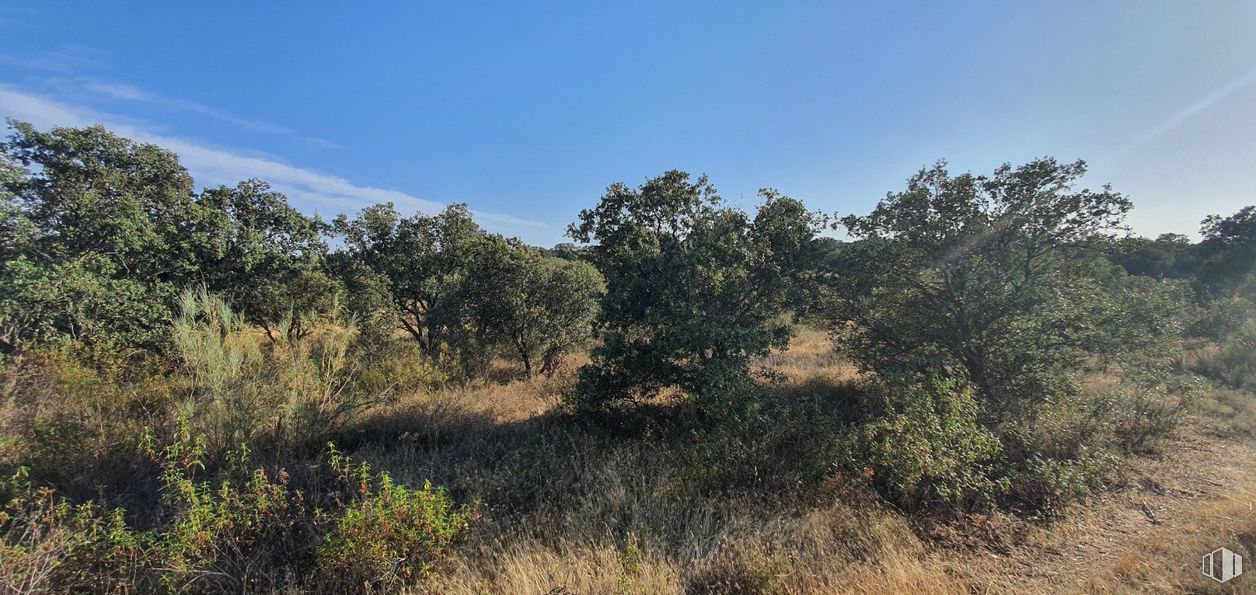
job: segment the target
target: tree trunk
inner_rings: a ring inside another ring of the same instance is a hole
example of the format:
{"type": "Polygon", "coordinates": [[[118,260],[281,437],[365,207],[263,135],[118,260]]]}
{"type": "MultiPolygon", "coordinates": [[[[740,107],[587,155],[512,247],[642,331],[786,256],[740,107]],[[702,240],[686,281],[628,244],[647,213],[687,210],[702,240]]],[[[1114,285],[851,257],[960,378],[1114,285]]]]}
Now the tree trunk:
{"type": "Polygon", "coordinates": [[[563,351],[560,349],[551,349],[546,352],[543,357],[542,364],[541,373],[547,377],[551,377],[563,366],[563,351]]]}

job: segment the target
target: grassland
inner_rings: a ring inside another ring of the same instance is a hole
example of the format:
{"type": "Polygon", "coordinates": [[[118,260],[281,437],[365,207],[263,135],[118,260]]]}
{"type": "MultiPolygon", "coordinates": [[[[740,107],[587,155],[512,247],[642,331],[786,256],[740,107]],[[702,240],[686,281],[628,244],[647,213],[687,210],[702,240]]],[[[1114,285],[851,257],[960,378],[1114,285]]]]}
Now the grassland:
{"type": "MultiPolygon", "coordinates": [[[[1127,459],[1106,477],[1111,489],[1050,515],[972,514],[943,518],[903,513],[884,503],[856,478],[827,478],[821,487],[791,485],[771,466],[732,469],[713,480],[708,461],[686,455],[692,440],[671,423],[679,408],[665,397],[625,415],[595,421],[567,416],[560,399],[573,381],[572,366],[555,377],[509,381],[510,369],[502,368],[495,381],[411,397],[374,411],[345,430],[339,440],[349,453],[413,485],[429,480],[447,486],[456,497],[479,500],[481,516],[469,535],[422,590],[445,593],[537,593],[848,592],[852,593],[1201,592],[1254,592],[1256,581],[1244,576],[1222,587],[1199,574],[1199,555],[1222,545],[1246,555],[1256,554],[1256,449],[1252,449],[1253,398],[1245,392],[1210,387],[1181,429],[1155,451],[1127,459]]],[[[844,398],[857,371],[835,356],[824,333],[806,329],[785,352],[775,353],[761,363],[784,375],[771,388],[782,400],[819,392],[831,400],[844,398]]],[[[772,445],[779,453],[791,444],[772,445]]]]}

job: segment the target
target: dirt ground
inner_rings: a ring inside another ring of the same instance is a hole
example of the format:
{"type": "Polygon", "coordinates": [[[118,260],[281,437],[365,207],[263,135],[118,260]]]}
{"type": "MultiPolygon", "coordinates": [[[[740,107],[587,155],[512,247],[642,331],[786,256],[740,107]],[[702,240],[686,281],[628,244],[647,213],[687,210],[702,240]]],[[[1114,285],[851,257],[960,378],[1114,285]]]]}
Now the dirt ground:
{"type": "Polygon", "coordinates": [[[933,551],[944,571],[970,585],[978,592],[1005,593],[1168,593],[1191,592],[1256,593],[1256,509],[1256,447],[1238,439],[1216,436],[1203,420],[1197,420],[1158,455],[1133,460],[1121,479],[1122,487],[1088,503],[1071,507],[1061,519],[1046,524],[1032,523],[1008,527],[983,519],[973,520],[978,532],[983,523],[989,525],[988,539],[976,547],[959,549],[946,544],[933,551]],[[1221,546],[1243,555],[1250,571],[1222,585],[1200,573],[1201,556],[1221,546]]]}

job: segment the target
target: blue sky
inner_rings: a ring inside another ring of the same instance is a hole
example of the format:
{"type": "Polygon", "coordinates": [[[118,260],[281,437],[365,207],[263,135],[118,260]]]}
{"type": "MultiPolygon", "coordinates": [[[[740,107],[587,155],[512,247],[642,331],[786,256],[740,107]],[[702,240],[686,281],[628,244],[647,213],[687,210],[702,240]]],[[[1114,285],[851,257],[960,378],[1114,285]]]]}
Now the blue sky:
{"type": "Polygon", "coordinates": [[[392,7],[332,2],[92,3],[50,1],[35,4],[0,3],[0,114],[47,126],[103,122],[124,134],[174,148],[202,186],[259,177],[288,192],[297,207],[329,216],[389,199],[405,210],[431,211],[451,202],[468,202],[486,228],[547,246],[562,240],[565,226],[613,181],[635,183],[674,167],[709,174],[727,200],[752,209],[757,188],[771,186],[827,212],[863,213],[921,166],[945,157],[954,170],[979,172],[1044,155],[1090,162],[1089,184],[1111,183],[1137,204],[1130,221],[1137,233],[1196,232],[1200,218],[1256,202],[1256,3],[1251,2],[687,3],[397,3],[392,7]]]}

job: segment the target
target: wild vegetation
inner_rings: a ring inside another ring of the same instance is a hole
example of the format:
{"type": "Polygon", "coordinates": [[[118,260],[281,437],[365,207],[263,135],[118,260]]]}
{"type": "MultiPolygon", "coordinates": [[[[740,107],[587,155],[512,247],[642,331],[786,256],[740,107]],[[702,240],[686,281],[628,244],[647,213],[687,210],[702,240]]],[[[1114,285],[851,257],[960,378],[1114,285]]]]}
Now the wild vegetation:
{"type": "MultiPolygon", "coordinates": [[[[1079,188],[1085,165],[1046,158],[984,174],[953,174],[943,162],[924,168],[865,215],[819,213],[768,188],[753,215],[724,203],[710,180],[671,170],[636,187],[616,182],[568,228],[574,243],[545,250],[483,231],[464,204],[433,214],[402,215],[392,204],[373,205],[327,222],[302,214],[261,180],[198,191],[174,154],[94,128],[40,130],[16,121],[0,155],[0,491],[0,590],[7,592],[637,592],[992,591],[1044,586],[1011,582],[978,551],[1011,556],[1122,494],[1171,480],[1148,472],[1187,443],[1227,449],[1256,433],[1256,206],[1203,220],[1200,243],[1183,236],[1132,237],[1123,225],[1133,201],[1111,188],[1079,188]]],[[[1113,590],[1199,589],[1187,572],[1134,572],[1150,563],[1126,556],[1090,575],[1084,587],[1113,590]]],[[[1183,514],[1183,523],[1252,555],[1256,518],[1228,524],[1183,514]]],[[[1256,474],[1231,469],[1237,494],[1256,494],[1256,474]]],[[[1148,522],[1163,523],[1141,495],[1148,522]]]]}

